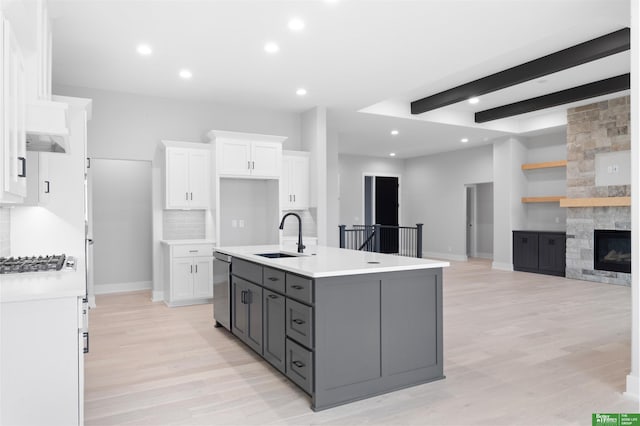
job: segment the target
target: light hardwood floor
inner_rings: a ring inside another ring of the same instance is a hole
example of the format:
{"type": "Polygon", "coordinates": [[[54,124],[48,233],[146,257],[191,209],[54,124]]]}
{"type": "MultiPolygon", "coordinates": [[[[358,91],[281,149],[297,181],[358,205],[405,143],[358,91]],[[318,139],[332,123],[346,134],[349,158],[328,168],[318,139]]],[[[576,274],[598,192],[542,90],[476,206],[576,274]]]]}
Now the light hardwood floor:
{"type": "Polygon", "coordinates": [[[309,399],[300,390],[227,332],[213,327],[211,304],[168,309],[163,303],[152,303],[148,292],[97,296],[97,308],[90,310],[91,352],[86,356],[85,421],[87,425],[127,424],[144,425],[262,425],[267,424],[312,425],[411,424],[422,425],[590,425],[592,412],[638,412],[638,403],[622,396],[630,363],[630,288],[532,274],[491,270],[487,260],[453,263],[444,274],[444,368],[446,379],[315,413],[309,407],[309,399]]]}

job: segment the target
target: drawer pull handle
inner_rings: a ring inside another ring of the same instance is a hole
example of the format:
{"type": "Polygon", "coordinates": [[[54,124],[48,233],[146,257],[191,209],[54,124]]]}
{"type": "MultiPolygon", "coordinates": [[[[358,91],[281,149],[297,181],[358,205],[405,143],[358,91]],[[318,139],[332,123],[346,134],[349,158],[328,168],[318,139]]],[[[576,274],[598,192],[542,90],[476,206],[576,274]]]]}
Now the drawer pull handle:
{"type": "Polygon", "coordinates": [[[200,250],[189,250],[190,253],[196,253],[200,250]]]}
{"type": "Polygon", "coordinates": [[[305,321],[300,319],[293,319],[293,322],[296,324],[300,325],[305,324],[305,321]]]}
{"type": "Polygon", "coordinates": [[[298,290],[302,290],[303,288],[303,286],[299,285],[292,285],[291,287],[294,289],[298,290]]]}
{"type": "Polygon", "coordinates": [[[301,368],[305,366],[305,364],[300,361],[292,361],[292,364],[299,368],[301,368]]]}
{"type": "Polygon", "coordinates": [[[275,277],[268,277],[268,281],[269,280],[273,282],[278,281],[279,279],[275,277]]]}
{"type": "Polygon", "coordinates": [[[272,299],[276,299],[279,297],[273,294],[269,294],[268,297],[272,299]]]}

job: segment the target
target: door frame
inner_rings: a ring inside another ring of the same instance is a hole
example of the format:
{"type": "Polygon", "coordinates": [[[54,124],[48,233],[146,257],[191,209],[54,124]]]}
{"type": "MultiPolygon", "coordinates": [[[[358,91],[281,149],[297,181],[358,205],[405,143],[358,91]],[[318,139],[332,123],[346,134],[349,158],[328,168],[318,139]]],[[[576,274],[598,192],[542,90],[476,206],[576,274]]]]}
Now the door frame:
{"type": "Polygon", "coordinates": [[[465,184],[464,198],[465,200],[465,243],[466,249],[464,254],[468,257],[477,257],[477,188],[476,184],[465,184]],[[471,226],[469,226],[469,207],[471,207],[472,215],[471,226]],[[469,198],[469,194],[471,194],[472,202],[471,200],[472,205],[468,206],[469,198]],[[471,228],[471,231],[468,229],[471,228]]]}
{"type": "MultiPolygon", "coordinates": [[[[375,206],[375,177],[394,177],[398,179],[398,222],[401,227],[403,220],[402,212],[401,179],[401,175],[397,174],[389,173],[367,172],[362,172],[361,189],[361,203],[362,207],[361,212],[361,221],[364,225],[366,208],[365,201],[365,178],[368,176],[373,177],[372,193],[373,197],[372,202],[372,206],[375,206]]],[[[372,221],[375,225],[375,207],[373,207],[372,216],[372,221]]]]}

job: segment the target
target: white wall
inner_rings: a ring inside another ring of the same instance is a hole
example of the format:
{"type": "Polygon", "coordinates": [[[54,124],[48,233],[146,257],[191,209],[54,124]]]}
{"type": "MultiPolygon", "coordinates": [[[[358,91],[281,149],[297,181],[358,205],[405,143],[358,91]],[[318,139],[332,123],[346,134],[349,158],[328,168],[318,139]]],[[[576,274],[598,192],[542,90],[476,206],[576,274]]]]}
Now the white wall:
{"type": "Polygon", "coordinates": [[[56,85],[53,92],[60,95],[79,96],[93,99],[93,117],[88,126],[88,157],[104,158],[152,160],[159,141],[163,139],[202,142],[209,141],[205,134],[210,130],[215,129],[276,135],[289,137],[283,145],[284,149],[300,150],[300,117],[298,113],[238,106],[223,105],[212,102],[183,101],[85,88],[56,85]]]}
{"type": "MultiPolygon", "coordinates": [[[[364,196],[364,174],[391,175],[400,176],[400,223],[404,225],[405,221],[403,220],[405,205],[403,197],[403,190],[404,182],[403,178],[404,170],[404,161],[399,159],[358,156],[340,154],[338,161],[340,180],[340,201],[339,206],[340,210],[339,223],[349,226],[355,224],[364,224],[364,212],[363,208],[364,196]]],[[[330,232],[333,232],[338,236],[338,229],[336,228],[330,232]]]]}
{"type": "Polygon", "coordinates": [[[151,165],[149,161],[94,159],[91,165],[93,195],[94,279],[96,294],[144,289],[151,288],[152,274],[151,246],[152,242],[151,165]]]}
{"type": "Polygon", "coordinates": [[[493,258],[493,232],[494,228],[493,207],[493,183],[481,183],[476,186],[476,200],[477,208],[476,212],[477,232],[477,256],[485,258],[493,258]]]}
{"type": "Polygon", "coordinates": [[[322,107],[316,107],[303,113],[301,119],[301,150],[310,152],[310,178],[309,182],[310,188],[310,213],[314,216],[317,227],[318,244],[323,245],[327,245],[327,141],[326,108],[322,107]]]}
{"type": "Polygon", "coordinates": [[[339,236],[337,231],[340,218],[340,177],[339,156],[338,151],[339,141],[337,133],[333,132],[328,132],[327,137],[327,238],[326,245],[335,247],[339,247],[339,236]]]}
{"type": "Polygon", "coordinates": [[[494,184],[494,247],[493,268],[498,269],[512,270],[512,230],[526,229],[526,209],[521,200],[526,191],[527,183],[525,176],[522,172],[521,165],[526,162],[526,148],[521,140],[512,137],[497,141],[493,144],[494,184]]]}
{"type": "Polygon", "coordinates": [[[493,164],[492,145],[405,160],[405,172],[401,184],[404,224],[424,223],[423,244],[425,256],[462,260],[466,258],[466,193],[465,184],[489,182],[493,180],[493,164]]]}

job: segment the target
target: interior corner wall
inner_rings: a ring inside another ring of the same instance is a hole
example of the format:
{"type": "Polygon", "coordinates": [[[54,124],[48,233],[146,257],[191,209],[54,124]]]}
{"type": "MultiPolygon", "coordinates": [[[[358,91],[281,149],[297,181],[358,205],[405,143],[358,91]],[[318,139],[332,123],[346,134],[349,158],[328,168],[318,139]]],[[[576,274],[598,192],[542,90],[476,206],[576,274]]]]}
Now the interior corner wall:
{"type": "Polygon", "coordinates": [[[337,133],[328,131],[327,134],[327,210],[327,236],[326,245],[334,247],[339,247],[339,236],[337,231],[339,223],[340,205],[340,178],[339,163],[338,146],[339,142],[337,133]]]}
{"type": "Polygon", "coordinates": [[[207,132],[213,129],[288,136],[282,148],[292,150],[300,150],[300,114],[273,110],[219,104],[214,102],[203,102],[171,99],[70,86],[54,85],[54,94],[89,98],[93,100],[93,110],[92,117],[88,124],[88,134],[87,155],[94,158],[140,160],[153,160],[159,140],[172,140],[198,142],[208,142],[207,132]]]}
{"type": "MultiPolygon", "coordinates": [[[[356,224],[364,224],[364,208],[363,204],[364,200],[364,186],[363,176],[365,173],[400,176],[400,215],[399,219],[401,224],[405,225],[404,216],[405,205],[404,196],[404,160],[397,159],[361,156],[339,154],[339,161],[340,185],[340,205],[339,224],[350,226],[356,224]]],[[[337,227],[329,232],[335,233],[337,239],[339,235],[337,227]]]]}
{"type": "Polygon", "coordinates": [[[527,150],[522,140],[512,137],[497,141],[493,145],[493,171],[494,193],[494,252],[493,269],[512,270],[512,230],[523,229],[526,225],[526,211],[521,199],[526,190],[526,178],[522,172],[521,165],[526,162],[527,150]]]}
{"type": "Polygon", "coordinates": [[[320,245],[327,245],[327,211],[328,209],[327,200],[327,127],[326,108],[322,107],[316,107],[301,114],[301,149],[310,152],[310,203],[311,207],[310,212],[316,218],[318,243],[320,245]]]}
{"type": "Polygon", "coordinates": [[[409,159],[405,160],[405,171],[401,186],[402,198],[405,207],[403,211],[404,220],[406,224],[424,223],[423,244],[425,257],[432,257],[459,260],[466,260],[466,192],[465,185],[469,184],[489,182],[493,181],[493,149],[491,145],[409,159]]]}

